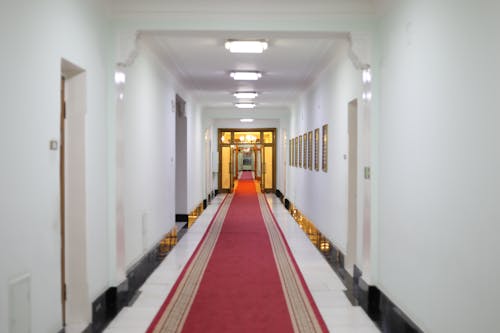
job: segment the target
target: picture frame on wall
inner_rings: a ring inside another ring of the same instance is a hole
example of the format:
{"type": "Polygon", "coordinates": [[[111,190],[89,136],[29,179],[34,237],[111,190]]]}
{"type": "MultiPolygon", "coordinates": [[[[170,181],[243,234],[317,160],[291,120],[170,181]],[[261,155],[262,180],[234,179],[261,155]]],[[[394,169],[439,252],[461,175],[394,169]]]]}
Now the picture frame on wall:
{"type": "Polygon", "coordinates": [[[308,133],[308,141],[307,139],[308,145],[308,169],[311,170],[312,170],[313,164],[313,133],[314,132],[310,131],[308,133]]]}
{"type": "Polygon", "coordinates": [[[298,141],[299,143],[299,138],[295,137],[294,142],[295,140],[294,148],[295,148],[294,152],[295,150],[294,160],[293,158],[294,162],[295,160],[294,167],[297,167],[299,164],[299,146],[298,141]]]}
{"type": "Polygon", "coordinates": [[[303,134],[303,168],[306,169],[307,169],[308,149],[307,137],[307,133],[303,134]]]}
{"type": "Polygon", "coordinates": [[[299,150],[298,167],[301,168],[302,166],[302,159],[303,149],[302,144],[303,146],[302,139],[303,141],[302,136],[303,135],[299,135],[299,142],[298,147],[299,145],[299,150]]]}
{"type": "Polygon", "coordinates": [[[315,171],[319,171],[319,154],[320,136],[320,129],[318,128],[316,128],[314,132],[314,167],[315,171]]]}
{"type": "Polygon", "coordinates": [[[289,143],[289,147],[288,145],[289,151],[289,166],[292,166],[292,139],[290,139],[288,143],[289,143]]]}
{"type": "Polygon", "coordinates": [[[322,171],[327,172],[328,170],[328,124],[324,124],[322,128],[322,171]]]}

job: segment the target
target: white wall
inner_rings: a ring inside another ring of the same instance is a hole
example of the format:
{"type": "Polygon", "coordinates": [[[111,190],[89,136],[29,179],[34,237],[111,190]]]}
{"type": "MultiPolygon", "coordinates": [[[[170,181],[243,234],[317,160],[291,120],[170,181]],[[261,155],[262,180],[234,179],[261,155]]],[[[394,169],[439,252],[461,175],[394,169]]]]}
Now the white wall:
{"type": "MultiPolygon", "coordinates": [[[[363,182],[362,166],[370,166],[369,160],[368,137],[364,131],[369,127],[366,107],[361,99],[361,72],[355,69],[352,63],[347,56],[348,46],[346,42],[339,41],[338,48],[334,59],[323,71],[309,89],[302,95],[292,111],[292,116],[290,120],[290,132],[287,138],[294,138],[319,127],[321,141],[322,126],[328,123],[328,173],[323,172],[321,166],[321,144],[319,153],[320,157],[319,171],[312,170],[296,167],[288,167],[288,179],[286,196],[296,205],[298,209],[310,219],[342,252],[346,253],[348,223],[347,219],[348,125],[347,120],[348,102],[358,98],[358,215],[358,231],[362,228],[364,212],[367,204],[363,199],[370,190],[369,182],[363,182]]],[[[359,257],[356,264],[363,270],[364,264],[359,257]]],[[[363,243],[358,238],[358,248],[363,243]]]]}
{"type": "Polygon", "coordinates": [[[90,298],[94,297],[107,287],[107,277],[106,216],[107,212],[106,131],[107,82],[111,79],[107,70],[109,37],[105,21],[101,15],[105,10],[95,1],[24,1],[4,1],[0,6],[0,38],[2,42],[2,53],[0,85],[0,143],[2,154],[0,178],[0,243],[2,247],[0,254],[0,332],[8,332],[7,288],[9,280],[26,273],[31,275],[32,326],[39,332],[57,332],[61,327],[60,281],[59,172],[59,151],[49,151],[49,139],[59,139],[61,57],[66,59],[86,70],[87,75],[86,156],[87,194],[87,238],[88,278],[90,298]]]}
{"type": "Polygon", "coordinates": [[[132,66],[127,69],[127,82],[125,86],[123,103],[124,121],[124,191],[125,233],[125,253],[126,267],[129,268],[148,251],[174,226],[175,208],[175,119],[176,115],[172,108],[172,101],[175,101],[175,83],[170,75],[157,58],[145,45],[141,45],[139,53],[132,66]]]}
{"type": "Polygon", "coordinates": [[[379,203],[379,287],[427,332],[499,332],[498,310],[500,268],[497,263],[500,252],[500,210],[498,202],[500,195],[500,133],[498,126],[500,119],[499,83],[500,71],[500,41],[498,37],[500,6],[499,1],[432,1],[406,0],[394,5],[391,11],[381,18],[380,37],[380,71],[374,78],[380,82],[379,203]]]}
{"type": "Polygon", "coordinates": [[[206,198],[204,194],[205,174],[205,141],[204,136],[206,128],[203,128],[202,123],[202,111],[201,107],[191,102],[187,104],[187,115],[188,121],[187,125],[188,153],[188,182],[186,185],[188,189],[188,199],[187,206],[188,210],[186,213],[190,212],[206,198]]]}

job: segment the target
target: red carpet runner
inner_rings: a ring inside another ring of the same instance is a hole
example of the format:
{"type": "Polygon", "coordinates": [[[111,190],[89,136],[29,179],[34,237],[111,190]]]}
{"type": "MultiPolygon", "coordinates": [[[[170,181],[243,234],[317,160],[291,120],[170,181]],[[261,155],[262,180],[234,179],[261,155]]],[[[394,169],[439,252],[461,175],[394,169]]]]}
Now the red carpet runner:
{"type": "Polygon", "coordinates": [[[277,225],[263,194],[257,194],[253,180],[240,179],[235,193],[227,196],[221,205],[207,232],[148,329],[147,333],[175,332],[327,332],[327,329],[297,267],[280,230],[277,225]]]}

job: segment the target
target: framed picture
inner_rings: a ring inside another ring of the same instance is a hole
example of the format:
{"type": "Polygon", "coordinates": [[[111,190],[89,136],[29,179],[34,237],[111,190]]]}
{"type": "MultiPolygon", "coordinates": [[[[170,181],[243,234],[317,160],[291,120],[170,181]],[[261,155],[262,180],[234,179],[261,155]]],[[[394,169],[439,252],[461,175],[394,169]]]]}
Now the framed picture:
{"type": "Polygon", "coordinates": [[[299,164],[299,138],[295,137],[294,141],[295,141],[294,147],[295,149],[295,154],[293,159],[295,163],[294,162],[294,167],[297,167],[299,164]]]}
{"type": "Polygon", "coordinates": [[[304,135],[303,133],[303,168],[306,169],[307,169],[308,151],[307,134],[306,132],[304,135]]]}
{"type": "Polygon", "coordinates": [[[314,132],[314,167],[315,171],[319,171],[319,153],[320,135],[320,130],[318,127],[314,132]]]}
{"type": "Polygon", "coordinates": [[[312,131],[309,131],[309,133],[307,133],[307,168],[310,170],[312,170],[312,131]]]}
{"type": "Polygon", "coordinates": [[[322,128],[322,171],[327,172],[328,170],[328,124],[324,124],[322,128]]]}
{"type": "Polygon", "coordinates": [[[292,141],[290,138],[289,143],[289,166],[292,166],[292,141]]]}
{"type": "Polygon", "coordinates": [[[301,142],[303,142],[302,135],[299,135],[299,160],[298,167],[301,168],[302,166],[302,162],[303,146],[302,148],[303,143],[301,142]]]}

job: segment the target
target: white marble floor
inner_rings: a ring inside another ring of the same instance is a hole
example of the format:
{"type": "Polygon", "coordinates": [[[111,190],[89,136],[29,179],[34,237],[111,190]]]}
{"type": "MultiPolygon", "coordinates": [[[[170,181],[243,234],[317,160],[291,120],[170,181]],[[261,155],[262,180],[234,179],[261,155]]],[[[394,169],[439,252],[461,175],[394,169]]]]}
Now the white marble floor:
{"type": "MultiPolygon", "coordinates": [[[[309,288],[330,331],[337,333],[374,333],[379,331],[362,309],[351,305],[344,293],[345,287],[316,248],[312,244],[280,202],[274,195],[267,195],[267,198],[309,288]]],[[[109,325],[104,332],[111,333],[144,333],[159,309],[179,275],[201,239],[224,196],[219,194],[207,208],[194,224],[140,289],[140,294],[132,306],[125,307],[109,325]]]]}

